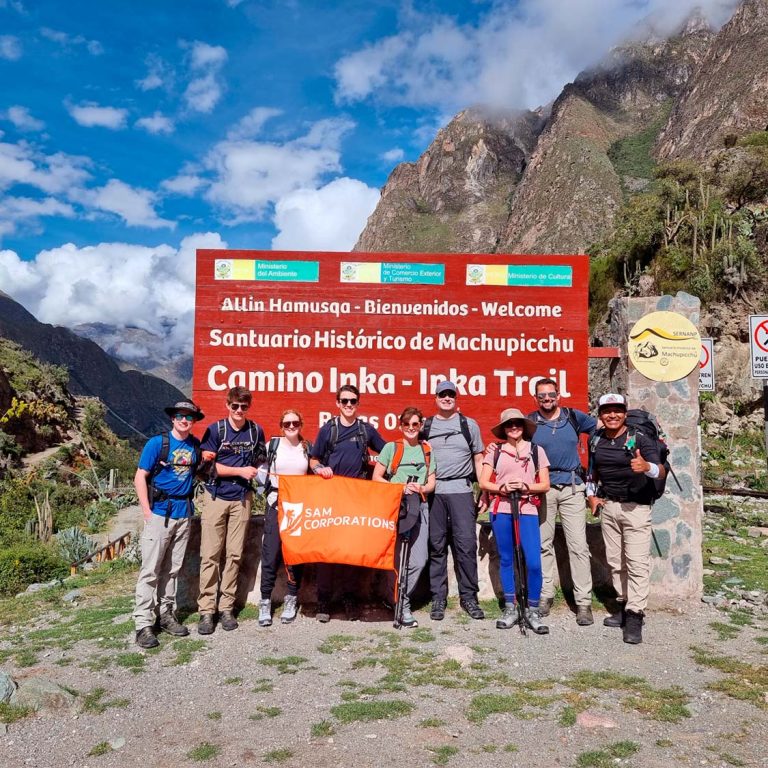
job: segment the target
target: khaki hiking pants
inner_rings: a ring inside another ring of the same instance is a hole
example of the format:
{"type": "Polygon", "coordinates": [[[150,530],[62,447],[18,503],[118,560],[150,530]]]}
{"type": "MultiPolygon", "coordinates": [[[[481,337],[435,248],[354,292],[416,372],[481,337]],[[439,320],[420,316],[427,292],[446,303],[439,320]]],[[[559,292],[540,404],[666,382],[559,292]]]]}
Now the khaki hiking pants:
{"type": "Polygon", "coordinates": [[[602,530],[606,551],[606,559],[611,570],[613,586],[619,598],[626,600],[626,609],[635,612],[644,612],[647,605],[650,586],[650,578],[651,506],[629,502],[622,502],[606,500],[602,515],[602,530]]]}
{"type": "Polygon", "coordinates": [[[235,602],[240,564],[242,557],[246,533],[250,517],[253,498],[253,492],[249,491],[243,500],[214,499],[206,492],[203,497],[201,518],[200,573],[200,590],[198,600],[198,610],[200,614],[214,614],[217,610],[217,594],[219,594],[218,611],[232,611],[235,602]]]}
{"type": "Polygon", "coordinates": [[[136,631],[155,625],[158,613],[167,610],[175,610],[177,578],[183,562],[189,536],[189,518],[175,519],[166,519],[164,515],[152,514],[145,524],[141,537],[142,562],[136,586],[134,618],[136,631]]]}
{"type": "Polygon", "coordinates": [[[586,538],[585,485],[577,485],[575,491],[569,483],[561,488],[551,488],[544,497],[539,512],[542,569],[543,581],[541,595],[541,601],[554,599],[555,593],[554,576],[556,565],[554,545],[556,516],[559,512],[567,547],[576,606],[591,606],[592,580],[590,554],[586,538]]]}

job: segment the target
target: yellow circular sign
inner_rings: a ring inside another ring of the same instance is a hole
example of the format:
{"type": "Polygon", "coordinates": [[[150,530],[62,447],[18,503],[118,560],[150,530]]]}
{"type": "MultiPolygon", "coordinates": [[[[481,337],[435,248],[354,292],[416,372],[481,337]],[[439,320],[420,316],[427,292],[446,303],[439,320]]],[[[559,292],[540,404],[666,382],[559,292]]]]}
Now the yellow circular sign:
{"type": "Polygon", "coordinates": [[[646,315],[636,322],[630,333],[628,345],[629,358],[636,369],[647,378],[659,382],[668,382],[684,378],[698,366],[701,352],[701,340],[697,328],[685,317],[678,313],[667,311],[658,311],[646,315]]]}

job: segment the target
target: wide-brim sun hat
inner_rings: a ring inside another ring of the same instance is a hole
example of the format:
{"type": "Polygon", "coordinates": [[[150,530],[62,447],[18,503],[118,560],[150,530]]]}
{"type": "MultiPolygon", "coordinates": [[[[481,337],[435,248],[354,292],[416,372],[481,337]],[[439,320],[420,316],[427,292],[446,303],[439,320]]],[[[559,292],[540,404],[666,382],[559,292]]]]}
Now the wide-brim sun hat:
{"type": "Polygon", "coordinates": [[[524,422],[524,426],[523,435],[524,439],[529,440],[533,437],[537,427],[534,421],[528,418],[517,408],[508,408],[501,412],[499,423],[490,429],[493,435],[502,440],[506,440],[507,436],[503,426],[508,422],[514,420],[519,420],[524,422]]]}
{"type": "Polygon", "coordinates": [[[178,413],[194,415],[194,421],[199,421],[204,418],[204,414],[194,402],[190,401],[180,401],[171,406],[164,408],[165,413],[172,418],[178,413]]]}

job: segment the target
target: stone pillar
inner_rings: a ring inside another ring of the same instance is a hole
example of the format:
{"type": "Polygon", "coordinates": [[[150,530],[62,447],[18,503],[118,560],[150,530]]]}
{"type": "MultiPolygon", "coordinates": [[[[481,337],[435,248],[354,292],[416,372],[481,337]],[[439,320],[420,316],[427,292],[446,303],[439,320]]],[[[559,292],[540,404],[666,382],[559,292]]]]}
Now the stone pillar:
{"type": "Polygon", "coordinates": [[[621,363],[613,379],[619,391],[625,391],[631,408],[642,408],[656,415],[667,436],[670,453],[670,463],[676,475],[668,478],[665,495],[654,504],[652,517],[653,533],[651,545],[652,561],[650,602],[657,606],[670,605],[670,598],[700,599],[703,591],[702,538],[703,501],[701,484],[699,415],[698,366],[684,379],[665,383],[648,380],[630,364],[627,353],[628,332],[641,317],[654,311],[672,311],[687,317],[696,327],[700,323],[700,300],[696,297],[681,292],[674,296],[617,299],[612,302],[612,331],[621,351],[621,363]]]}

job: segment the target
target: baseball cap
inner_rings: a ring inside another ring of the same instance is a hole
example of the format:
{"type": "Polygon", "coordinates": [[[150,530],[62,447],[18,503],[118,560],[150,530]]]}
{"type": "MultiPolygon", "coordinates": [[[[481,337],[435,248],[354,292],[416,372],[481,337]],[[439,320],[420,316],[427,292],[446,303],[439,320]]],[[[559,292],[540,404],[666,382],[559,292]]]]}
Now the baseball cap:
{"type": "Polygon", "coordinates": [[[627,403],[625,397],[620,394],[614,393],[608,393],[600,396],[598,403],[598,410],[604,406],[609,405],[618,405],[623,406],[626,411],[627,403]]]}
{"type": "Polygon", "coordinates": [[[457,387],[453,382],[449,381],[443,381],[437,385],[435,392],[438,396],[445,392],[450,391],[457,392],[457,387]]]}

